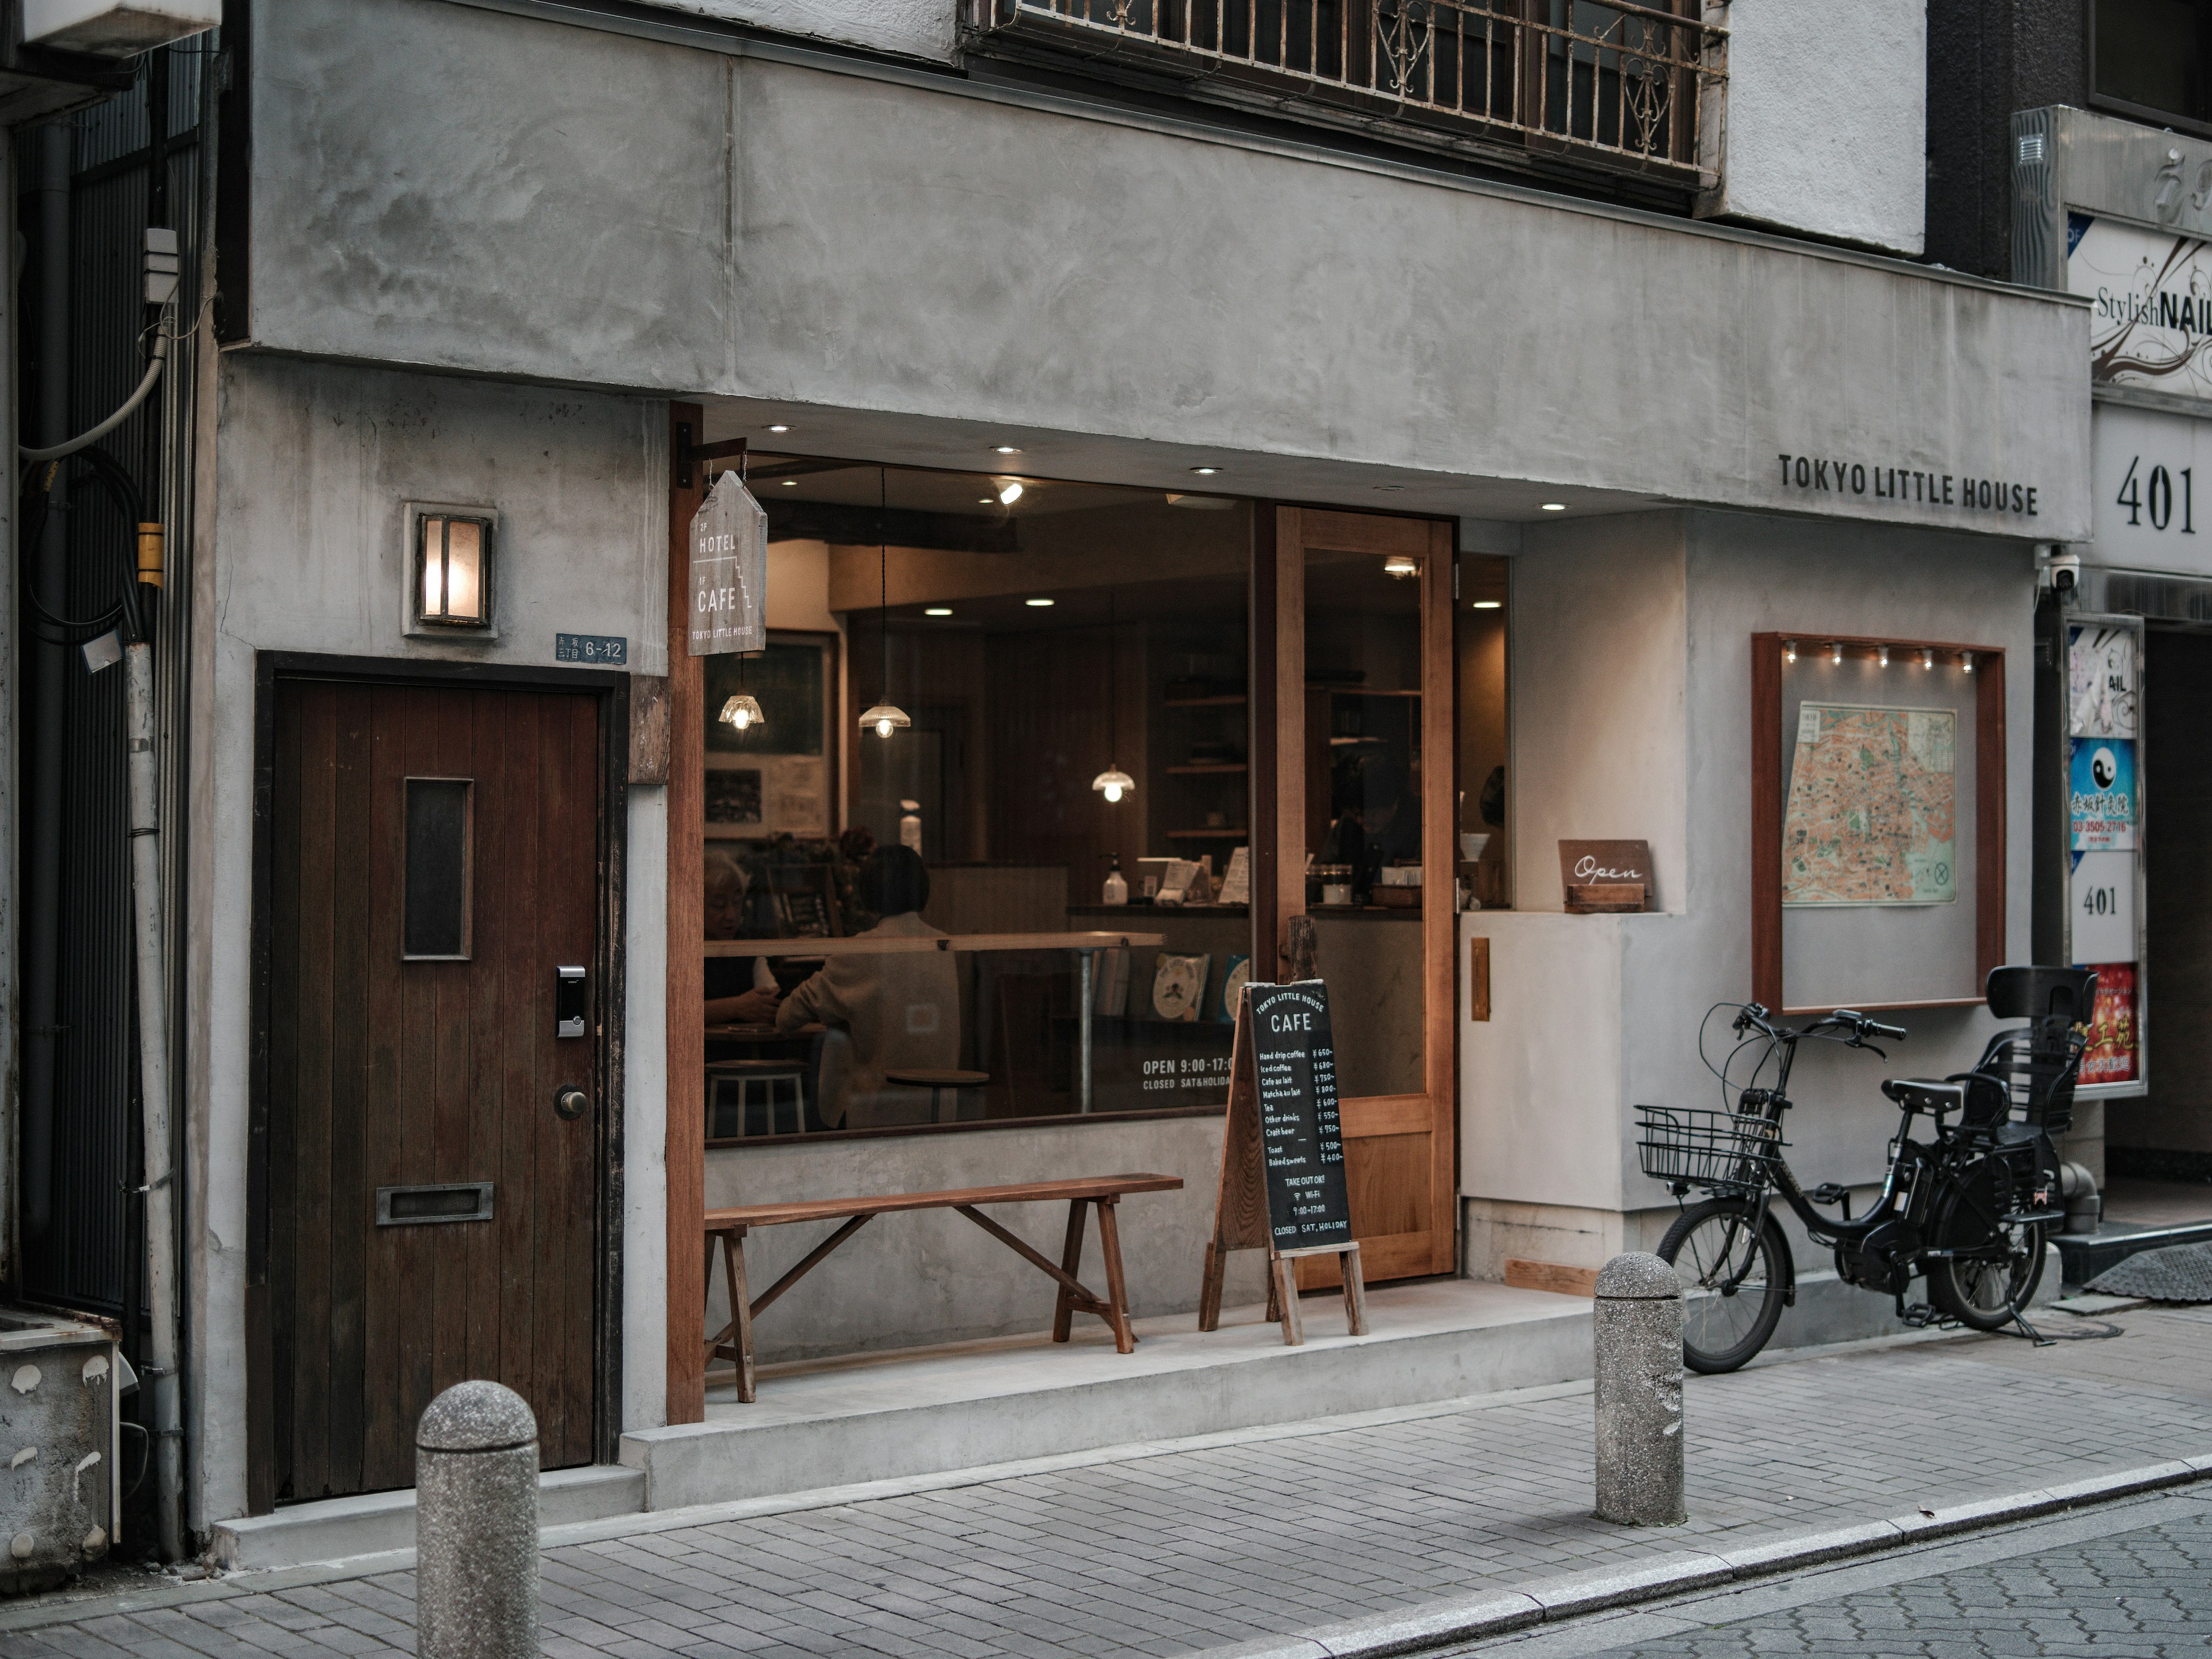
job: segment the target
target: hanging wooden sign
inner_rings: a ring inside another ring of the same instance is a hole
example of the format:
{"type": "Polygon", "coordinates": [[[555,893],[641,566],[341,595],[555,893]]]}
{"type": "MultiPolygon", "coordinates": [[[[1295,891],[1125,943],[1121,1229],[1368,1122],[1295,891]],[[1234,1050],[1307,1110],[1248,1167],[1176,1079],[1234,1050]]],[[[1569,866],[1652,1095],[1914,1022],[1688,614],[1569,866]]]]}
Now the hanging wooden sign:
{"type": "Polygon", "coordinates": [[[1281,1322],[1286,1345],[1303,1342],[1294,1261],[1304,1255],[1331,1254],[1340,1256],[1349,1329],[1355,1336],[1367,1334],[1358,1246],[1352,1233],[1327,987],[1318,979],[1285,984],[1247,985],[1240,1001],[1232,1050],[1231,1090],[1213,1237],[1208,1246],[1201,1293],[1200,1330],[1218,1328],[1227,1255],[1239,1249],[1265,1249],[1270,1260],[1269,1318],[1281,1322]]]}
{"type": "Polygon", "coordinates": [[[691,521],[690,598],[688,648],[692,656],[763,651],[767,646],[765,612],[767,515],[734,471],[722,472],[691,521]]]}

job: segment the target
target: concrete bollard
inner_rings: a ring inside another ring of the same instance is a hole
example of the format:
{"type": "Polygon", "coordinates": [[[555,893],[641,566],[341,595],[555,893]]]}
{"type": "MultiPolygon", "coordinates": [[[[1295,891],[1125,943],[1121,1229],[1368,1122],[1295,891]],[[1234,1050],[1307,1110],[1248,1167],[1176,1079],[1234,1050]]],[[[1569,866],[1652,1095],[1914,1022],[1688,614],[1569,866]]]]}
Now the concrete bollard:
{"type": "Polygon", "coordinates": [[[535,1417],[520,1395],[495,1382],[471,1380],[440,1393],[422,1415],[416,1433],[418,1655],[423,1659],[536,1659],[539,1652],[538,1452],[535,1417]]]}
{"type": "Polygon", "coordinates": [[[1674,1268],[1652,1254],[1635,1252],[1613,1257],[1598,1273],[1595,1289],[1595,1511],[1600,1519],[1630,1525],[1674,1524],[1686,1521],[1682,1417],[1683,1310],[1680,1282],[1674,1268]]]}

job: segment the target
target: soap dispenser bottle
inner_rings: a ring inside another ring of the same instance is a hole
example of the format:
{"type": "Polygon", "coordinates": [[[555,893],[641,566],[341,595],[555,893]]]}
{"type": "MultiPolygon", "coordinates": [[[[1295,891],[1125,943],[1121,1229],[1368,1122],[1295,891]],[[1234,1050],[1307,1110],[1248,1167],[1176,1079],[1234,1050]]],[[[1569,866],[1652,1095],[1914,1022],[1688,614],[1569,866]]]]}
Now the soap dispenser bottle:
{"type": "Polygon", "coordinates": [[[1118,854],[1113,854],[1109,869],[1103,884],[1103,903],[1107,906],[1125,906],[1128,901],[1128,886],[1119,864],[1118,854]]]}

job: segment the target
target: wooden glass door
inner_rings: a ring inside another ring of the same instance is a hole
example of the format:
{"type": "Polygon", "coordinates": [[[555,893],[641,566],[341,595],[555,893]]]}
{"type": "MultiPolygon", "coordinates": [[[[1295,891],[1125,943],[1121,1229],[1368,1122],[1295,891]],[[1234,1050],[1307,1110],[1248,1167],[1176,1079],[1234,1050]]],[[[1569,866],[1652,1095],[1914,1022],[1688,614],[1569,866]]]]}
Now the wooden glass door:
{"type": "MultiPolygon", "coordinates": [[[[1456,1253],[1453,986],[1452,528],[1445,523],[1281,507],[1264,514],[1257,566],[1255,732],[1273,734],[1255,781],[1256,937],[1274,939],[1279,977],[1287,974],[1290,921],[1310,915],[1318,934],[1320,975],[1330,988],[1352,1221],[1369,1281],[1453,1272],[1456,1253]]],[[[1334,1258],[1301,1261],[1302,1285],[1334,1283],[1334,1258]]]]}

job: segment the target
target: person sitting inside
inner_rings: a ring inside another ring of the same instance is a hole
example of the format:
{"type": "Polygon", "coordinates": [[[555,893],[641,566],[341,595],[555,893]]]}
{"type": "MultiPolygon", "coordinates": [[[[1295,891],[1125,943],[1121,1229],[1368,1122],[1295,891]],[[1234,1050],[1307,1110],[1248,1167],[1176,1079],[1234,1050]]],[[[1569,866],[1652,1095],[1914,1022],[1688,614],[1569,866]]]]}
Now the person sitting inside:
{"type": "Polygon", "coordinates": [[[1360,763],[1348,785],[1349,803],[1330,830],[1320,862],[1351,866],[1353,902],[1366,904],[1383,866],[1420,856],[1420,830],[1418,808],[1407,801],[1405,774],[1389,757],[1374,753],[1360,763]]]}
{"type": "MultiPolygon", "coordinates": [[[[950,1069],[958,1065],[958,980],[955,959],[948,951],[837,954],[782,1000],[775,1015],[779,1030],[790,1034],[816,1021],[827,1026],[820,1072],[818,1115],[828,1128],[859,1128],[927,1121],[931,1104],[927,1091],[886,1085],[884,1073],[890,1069],[950,1069]]],[[[881,919],[855,939],[945,938],[917,914],[928,900],[929,879],[921,856],[902,844],[876,848],[861,866],[856,884],[860,902],[881,919]]]]}
{"type": "MultiPolygon", "coordinates": [[[[775,979],[763,957],[708,957],[704,964],[706,1024],[765,1024],[775,1021],[780,1000],[775,979]]],[[[742,938],[746,882],[740,865],[720,852],[708,854],[704,883],[704,932],[709,941],[742,938]]]]}

